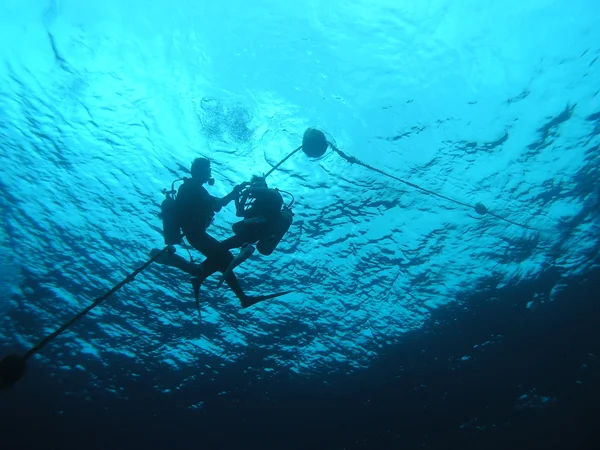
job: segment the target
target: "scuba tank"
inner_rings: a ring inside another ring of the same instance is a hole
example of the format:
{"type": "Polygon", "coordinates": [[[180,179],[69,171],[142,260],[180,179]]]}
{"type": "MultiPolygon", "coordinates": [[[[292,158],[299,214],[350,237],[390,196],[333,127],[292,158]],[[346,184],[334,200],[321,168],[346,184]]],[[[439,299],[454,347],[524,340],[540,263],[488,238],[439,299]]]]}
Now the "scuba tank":
{"type": "Polygon", "coordinates": [[[183,235],[179,221],[179,217],[176,199],[176,192],[174,188],[175,183],[184,179],[178,179],[173,182],[170,191],[164,190],[162,191],[165,197],[161,205],[161,211],[159,216],[162,220],[163,230],[163,234],[165,245],[172,246],[182,244],[183,235]]]}
{"type": "Polygon", "coordinates": [[[293,215],[292,208],[295,202],[295,197],[289,192],[278,189],[278,192],[286,194],[291,197],[290,203],[284,206],[280,212],[279,216],[273,226],[273,232],[268,238],[260,240],[256,246],[257,250],[263,255],[268,256],[273,253],[273,252],[277,246],[289,229],[293,221],[293,215]]]}
{"type": "MultiPolygon", "coordinates": [[[[161,211],[159,216],[162,220],[164,241],[166,245],[171,246],[182,244],[184,234],[182,233],[177,201],[177,192],[175,189],[175,184],[181,181],[185,182],[190,179],[184,177],[173,182],[169,191],[163,189],[162,193],[166,196],[161,205],[161,211]]],[[[207,219],[206,228],[210,225],[214,216],[214,210],[212,213],[207,219]]],[[[211,177],[207,182],[210,186],[214,185],[215,180],[211,177]]]]}
{"type": "Polygon", "coordinates": [[[257,250],[263,255],[268,256],[273,253],[273,252],[285,234],[289,229],[293,221],[293,213],[291,209],[291,204],[284,207],[273,227],[273,233],[268,238],[259,240],[256,246],[257,250]]]}

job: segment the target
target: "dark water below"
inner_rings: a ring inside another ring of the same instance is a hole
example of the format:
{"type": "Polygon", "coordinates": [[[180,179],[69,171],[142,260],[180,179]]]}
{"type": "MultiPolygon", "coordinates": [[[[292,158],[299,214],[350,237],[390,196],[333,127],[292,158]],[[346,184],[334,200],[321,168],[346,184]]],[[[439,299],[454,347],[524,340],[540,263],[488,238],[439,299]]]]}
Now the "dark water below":
{"type": "MultiPolygon", "coordinates": [[[[2,449],[262,449],[593,449],[600,448],[597,414],[600,400],[600,269],[583,279],[573,280],[553,302],[526,308],[534,293],[550,290],[559,275],[548,271],[540,280],[498,290],[490,290],[436,311],[427,325],[418,331],[409,333],[400,344],[383,349],[380,359],[368,370],[352,374],[331,374],[306,380],[288,372],[258,381],[243,371],[248,367],[261,367],[261,351],[248,354],[247,359],[222,369],[215,381],[199,383],[192,393],[206,403],[200,410],[185,409],[189,402],[190,389],[164,394],[154,388],[156,380],[177,385],[174,375],[160,372],[125,386],[131,400],[122,401],[82,384],[76,373],[62,380],[40,376],[44,384],[36,384],[36,366],[29,371],[28,382],[0,396],[2,449]],[[84,395],[65,396],[64,391],[86,392],[91,400],[84,400],[84,395]]],[[[115,375],[100,367],[95,374],[100,378],[115,375]]]]}

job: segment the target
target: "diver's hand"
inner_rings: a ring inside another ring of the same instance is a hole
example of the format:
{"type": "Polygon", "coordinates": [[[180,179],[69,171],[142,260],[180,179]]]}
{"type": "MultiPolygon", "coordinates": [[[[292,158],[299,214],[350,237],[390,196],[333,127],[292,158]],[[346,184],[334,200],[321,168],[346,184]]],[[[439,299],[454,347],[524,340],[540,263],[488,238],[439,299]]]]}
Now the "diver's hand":
{"type": "Polygon", "coordinates": [[[233,191],[237,194],[241,193],[249,184],[248,182],[244,182],[240,184],[239,184],[234,187],[233,191]]]}

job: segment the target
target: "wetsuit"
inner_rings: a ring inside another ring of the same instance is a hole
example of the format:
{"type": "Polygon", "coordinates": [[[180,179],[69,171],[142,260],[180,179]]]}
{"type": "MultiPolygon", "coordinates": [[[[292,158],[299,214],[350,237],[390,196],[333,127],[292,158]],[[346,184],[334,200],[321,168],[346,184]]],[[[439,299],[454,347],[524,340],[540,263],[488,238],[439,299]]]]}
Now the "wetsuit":
{"type": "Polygon", "coordinates": [[[233,258],[228,249],[206,231],[212,222],[215,213],[237,196],[235,191],[222,199],[211,196],[201,183],[193,179],[187,179],[180,188],[176,199],[179,223],[184,234],[189,244],[215,263],[218,270],[225,270],[233,258]]]}
{"type": "Polygon", "coordinates": [[[275,233],[277,224],[280,218],[283,204],[283,199],[278,190],[264,187],[251,187],[244,191],[240,196],[235,199],[236,205],[236,215],[245,219],[232,225],[232,229],[236,235],[223,241],[223,245],[229,249],[240,247],[245,244],[249,244],[268,239],[275,233]]]}

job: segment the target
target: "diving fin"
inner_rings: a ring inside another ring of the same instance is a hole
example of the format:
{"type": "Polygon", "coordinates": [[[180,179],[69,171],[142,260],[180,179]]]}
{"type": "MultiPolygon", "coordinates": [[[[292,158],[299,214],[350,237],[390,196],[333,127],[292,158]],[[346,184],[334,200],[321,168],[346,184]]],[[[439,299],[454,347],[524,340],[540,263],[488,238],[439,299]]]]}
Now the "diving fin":
{"type": "Polygon", "coordinates": [[[240,265],[249,258],[253,254],[255,250],[254,246],[250,245],[246,245],[240,249],[240,253],[235,257],[227,268],[223,273],[222,276],[217,285],[217,289],[220,288],[225,281],[228,276],[232,273],[233,269],[240,265]]]}
{"type": "Polygon", "coordinates": [[[198,277],[192,277],[191,281],[193,289],[195,299],[196,307],[197,310],[200,318],[201,318],[200,299],[200,290],[202,283],[204,280],[204,278],[198,277]]]}
{"type": "Polygon", "coordinates": [[[283,292],[260,296],[246,296],[241,302],[244,309],[254,305],[263,301],[279,297],[280,297],[291,293],[295,291],[285,291],[283,292]]]}

